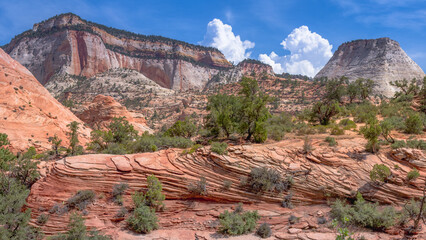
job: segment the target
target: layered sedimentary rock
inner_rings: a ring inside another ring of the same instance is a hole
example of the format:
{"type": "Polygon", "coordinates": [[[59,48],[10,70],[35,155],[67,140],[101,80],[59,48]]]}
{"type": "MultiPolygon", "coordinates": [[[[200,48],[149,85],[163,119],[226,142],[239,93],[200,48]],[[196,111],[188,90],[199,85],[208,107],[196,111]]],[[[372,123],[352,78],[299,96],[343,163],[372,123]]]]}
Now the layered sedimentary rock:
{"type": "Polygon", "coordinates": [[[153,132],[147,125],[146,119],[142,114],[138,114],[130,112],[123,106],[113,98],[109,96],[97,95],[93,100],[83,111],[77,114],[77,116],[91,127],[95,129],[102,129],[109,125],[114,118],[121,117],[125,117],[127,121],[134,126],[135,130],[141,133],[146,132],[144,131],[153,132]]]}
{"type": "Polygon", "coordinates": [[[326,77],[330,79],[344,76],[352,80],[359,78],[371,79],[375,81],[376,85],[375,89],[377,93],[382,94],[391,98],[397,89],[389,84],[392,81],[406,79],[410,80],[414,78],[421,80],[425,75],[422,69],[405,53],[397,42],[388,38],[378,38],[380,39],[357,40],[342,44],[334,54],[333,56],[320,72],[314,78],[326,77]]]}
{"type": "MultiPolygon", "coordinates": [[[[124,196],[124,207],[132,207],[131,195],[134,191],[146,188],[146,176],[153,174],[162,182],[163,190],[167,200],[165,212],[158,212],[162,230],[179,229],[179,231],[188,230],[193,234],[199,231],[216,231],[214,221],[221,211],[230,207],[229,203],[243,202],[250,209],[257,209],[265,221],[273,225],[274,232],[283,231],[287,232],[289,216],[292,210],[280,207],[283,197],[292,192],[292,203],[299,209],[310,206],[314,216],[317,209],[323,209],[327,199],[338,197],[354,197],[357,191],[361,192],[365,199],[386,204],[401,204],[412,198],[421,196],[423,184],[420,180],[406,184],[406,174],[415,166],[423,177],[425,174],[423,167],[426,161],[424,153],[420,150],[399,150],[390,154],[386,152],[375,155],[363,153],[364,140],[358,139],[339,139],[339,147],[334,148],[319,146],[324,141],[319,139],[313,141],[315,150],[308,154],[304,154],[302,148],[303,140],[293,139],[274,144],[233,146],[228,148],[229,154],[225,156],[213,153],[207,148],[198,149],[195,153],[182,155],[182,150],[172,149],[151,153],[145,153],[119,156],[115,155],[89,155],[63,158],[55,163],[47,176],[34,184],[28,199],[28,205],[33,211],[33,222],[40,214],[45,213],[57,203],[63,202],[80,189],[93,189],[99,197],[94,203],[88,207],[87,225],[115,235],[115,239],[124,239],[119,230],[126,224],[114,215],[121,207],[111,201],[111,192],[114,184],[124,182],[130,185],[124,196]],[[249,176],[251,168],[263,166],[277,170],[284,178],[292,174],[294,182],[290,190],[282,193],[263,193],[253,192],[241,182],[249,176]],[[386,184],[378,185],[369,182],[369,173],[375,164],[384,164],[392,168],[392,177],[386,184]],[[201,177],[206,177],[207,194],[200,196],[194,195],[188,190],[188,186],[198,181],[201,177]],[[231,183],[229,188],[224,187],[225,180],[231,183]]],[[[68,221],[68,214],[62,215],[51,212],[49,221],[41,228],[49,234],[62,230],[68,221]]],[[[137,239],[137,236],[126,236],[125,239],[137,239]]],[[[292,214],[302,214],[301,210],[292,214]]],[[[305,229],[311,228],[308,222],[305,229]]]]}
{"type": "Polygon", "coordinates": [[[221,69],[228,69],[232,66],[217,49],[190,44],[180,41],[158,36],[149,36],[131,33],[126,31],[111,28],[84,20],[72,13],[59,15],[34,25],[33,29],[27,31],[17,36],[8,44],[3,47],[11,56],[29,69],[40,82],[44,85],[53,79],[60,78],[67,74],[88,77],[88,78],[112,68],[125,68],[137,70],[163,87],[174,89],[202,88],[209,79],[221,69]]]}
{"type": "MultiPolygon", "coordinates": [[[[66,133],[68,130],[67,124],[73,121],[81,122],[77,117],[50,95],[50,93],[40,84],[28,70],[0,49],[0,132],[8,134],[12,149],[15,151],[23,151],[29,147],[34,146],[39,150],[44,150],[50,148],[48,138],[57,134],[59,138],[63,139],[63,145],[67,145],[67,138],[66,133]]],[[[84,143],[90,136],[90,129],[85,127],[81,123],[80,140],[84,143]]]]}

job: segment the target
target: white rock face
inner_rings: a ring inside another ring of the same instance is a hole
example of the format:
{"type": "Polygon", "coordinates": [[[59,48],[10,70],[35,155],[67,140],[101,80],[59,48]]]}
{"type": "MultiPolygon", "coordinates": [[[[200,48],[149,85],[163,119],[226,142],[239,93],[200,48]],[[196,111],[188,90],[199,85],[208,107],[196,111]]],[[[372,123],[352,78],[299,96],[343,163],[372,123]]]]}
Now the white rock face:
{"type": "Polygon", "coordinates": [[[314,78],[326,77],[330,79],[345,76],[352,80],[359,78],[372,79],[376,82],[375,92],[391,98],[397,89],[390,85],[391,81],[416,78],[420,81],[426,75],[423,71],[401,48],[398,42],[387,38],[378,38],[380,39],[358,40],[342,44],[334,54],[333,56],[320,72],[314,78]]]}

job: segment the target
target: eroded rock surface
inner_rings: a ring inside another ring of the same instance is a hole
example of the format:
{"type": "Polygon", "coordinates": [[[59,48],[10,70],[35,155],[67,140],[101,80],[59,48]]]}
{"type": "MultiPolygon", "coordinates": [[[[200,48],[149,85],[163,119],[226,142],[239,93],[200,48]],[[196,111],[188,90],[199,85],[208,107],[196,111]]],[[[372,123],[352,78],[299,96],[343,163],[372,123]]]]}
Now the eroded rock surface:
{"type": "Polygon", "coordinates": [[[410,80],[414,78],[421,81],[425,75],[423,71],[401,48],[399,43],[388,38],[377,38],[379,39],[357,40],[340,45],[338,49],[333,56],[320,72],[314,78],[326,77],[330,79],[345,76],[352,80],[359,78],[371,79],[375,81],[376,85],[376,92],[384,95],[388,97],[392,97],[397,89],[389,84],[390,82],[405,79],[410,80]]]}
{"type": "MultiPolygon", "coordinates": [[[[273,144],[232,146],[227,156],[221,156],[211,152],[208,147],[200,149],[193,154],[181,155],[182,150],[172,149],[151,153],[134,154],[121,156],[111,155],[89,155],[70,157],[57,161],[48,175],[34,184],[28,199],[28,205],[33,211],[32,218],[34,222],[38,215],[45,213],[57,203],[64,201],[81,189],[93,189],[98,196],[94,204],[88,206],[87,225],[111,234],[117,239],[142,239],[124,230],[125,224],[113,217],[120,207],[111,201],[111,192],[114,184],[124,182],[130,185],[124,197],[124,206],[128,207],[132,206],[131,194],[135,191],[146,187],[146,177],[152,173],[163,183],[163,192],[166,196],[166,210],[158,213],[161,229],[147,236],[168,236],[174,239],[189,239],[184,237],[193,234],[203,235],[207,239],[214,239],[217,223],[217,216],[226,209],[233,208],[237,202],[244,202],[246,209],[257,209],[264,220],[272,225],[277,238],[285,239],[287,235],[296,239],[316,239],[315,236],[324,238],[333,235],[333,231],[316,223],[316,217],[326,215],[329,209],[326,205],[328,198],[343,197],[353,197],[356,191],[360,191],[366,199],[386,204],[401,204],[405,201],[422,195],[422,183],[415,181],[409,184],[405,183],[406,173],[412,169],[412,164],[389,157],[387,152],[374,155],[363,152],[362,139],[339,139],[339,147],[333,148],[318,145],[324,140],[313,140],[315,150],[306,155],[302,153],[303,140],[292,139],[273,144]],[[293,174],[294,183],[290,190],[293,194],[292,202],[297,207],[293,209],[281,208],[281,200],[290,192],[260,194],[252,192],[245,186],[241,184],[241,180],[249,175],[251,168],[264,166],[275,169],[284,175],[293,174]],[[369,173],[374,164],[383,164],[391,167],[393,177],[388,183],[378,186],[369,182],[369,173]],[[208,194],[204,196],[194,196],[188,190],[187,186],[201,178],[206,177],[208,194]],[[288,225],[288,217],[292,214],[299,214],[303,220],[300,224],[292,226],[288,225]],[[231,188],[224,189],[224,180],[232,181],[231,188]],[[399,165],[398,169],[394,168],[395,164],[399,165]]],[[[48,222],[42,228],[48,235],[62,230],[68,221],[68,215],[51,214],[48,222]]],[[[388,235],[384,238],[376,232],[377,239],[395,239],[388,235]]],[[[419,152],[419,158],[424,158],[424,152],[419,152]]],[[[425,172],[420,168],[420,174],[425,177],[425,172]]]]}
{"type": "MultiPolygon", "coordinates": [[[[48,142],[48,138],[57,134],[59,138],[63,139],[63,145],[67,145],[67,138],[66,133],[69,129],[66,125],[73,121],[81,122],[77,117],[50,95],[50,93],[40,84],[28,70],[0,49],[0,132],[7,134],[11,143],[11,147],[13,151],[25,151],[29,146],[34,146],[39,150],[43,150],[50,149],[51,144],[48,142]]],[[[80,141],[84,144],[90,136],[90,129],[85,127],[81,123],[80,141]]]]}

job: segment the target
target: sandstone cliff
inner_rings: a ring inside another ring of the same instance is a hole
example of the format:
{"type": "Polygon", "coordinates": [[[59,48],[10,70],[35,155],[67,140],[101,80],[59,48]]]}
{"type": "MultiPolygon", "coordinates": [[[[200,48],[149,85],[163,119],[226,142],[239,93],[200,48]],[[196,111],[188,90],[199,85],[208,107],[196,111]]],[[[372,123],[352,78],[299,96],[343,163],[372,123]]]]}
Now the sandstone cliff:
{"type": "Polygon", "coordinates": [[[406,79],[410,80],[414,78],[421,80],[425,75],[423,71],[401,48],[398,42],[387,38],[378,38],[380,39],[361,40],[357,40],[342,44],[334,54],[333,56],[320,72],[314,78],[324,77],[333,78],[345,76],[352,80],[359,78],[371,79],[375,81],[376,85],[376,92],[391,98],[397,89],[390,85],[391,81],[406,79]]]}
{"type": "Polygon", "coordinates": [[[140,133],[147,131],[151,133],[153,132],[147,125],[145,118],[142,114],[138,114],[130,112],[123,106],[112,98],[111,96],[97,95],[93,100],[83,111],[77,114],[78,117],[94,129],[102,129],[109,125],[114,117],[125,117],[128,122],[140,133]]]}
{"type": "Polygon", "coordinates": [[[232,66],[217,49],[190,44],[180,41],[158,36],[146,36],[112,28],[84,20],[73,14],[69,13],[60,15],[34,25],[33,29],[27,31],[17,36],[8,44],[3,47],[13,58],[28,68],[40,82],[44,85],[53,78],[60,77],[66,74],[89,77],[112,68],[125,68],[137,70],[163,87],[180,90],[194,88],[202,88],[208,80],[220,70],[232,68],[232,66]]]}
{"type": "MultiPolygon", "coordinates": [[[[303,139],[292,139],[272,144],[235,146],[228,148],[229,152],[228,156],[220,156],[205,148],[199,149],[195,153],[182,155],[180,149],[172,149],[151,153],[134,154],[121,156],[113,155],[89,155],[64,158],[53,165],[48,175],[34,184],[28,199],[28,205],[33,211],[33,223],[41,213],[45,213],[57,203],[63,202],[77,191],[83,189],[93,189],[99,197],[88,209],[87,224],[113,235],[117,239],[139,239],[140,236],[128,235],[121,230],[126,224],[114,216],[121,207],[111,202],[110,198],[113,185],[122,182],[130,185],[124,197],[124,206],[128,207],[132,206],[131,194],[135,191],[146,187],[146,177],[153,173],[162,182],[167,201],[165,212],[158,212],[162,231],[189,231],[192,237],[170,237],[174,239],[193,239],[194,235],[204,231],[215,232],[214,221],[219,214],[236,203],[243,202],[249,209],[258,209],[263,221],[271,223],[274,233],[287,233],[289,215],[296,214],[305,220],[317,214],[318,208],[324,213],[330,209],[324,205],[328,199],[343,197],[354,197],[355,191],[360,191],[366,199],[387,204],[401,204],[405,201],[422,195],[422,183],[419,179],[409,184],[405,182],[406,174],[415,166],[423,177],[426,173],[426,157],[421,150],[404,149],[385,152],[376,155],[363,153],[365,140],[358,138],[352,139],[339,139],[339,147],[333,148],[321,146],[323,139],[313,140],[315,150],[308,155],[302,152],[303,139]],[[279,194],[250,192],[248,188],[240,183],[243,178],[247,177],[251,168],[263,166],[276,169],[284,176],[292,173],[294,182],[290,190],[293,194],[292,203],[297,206],[295,210],[280,207],[281,200],[290,192],[279,194]],[[386,185],[377,186],[369,181],[369,173],[374,164],[385,164],[391,168],[393,177],[386,185]],[[201,177],[205,177],[207,181],[207,196],[193,196],[186,187],[201,177]],[[224,180],[231,181],[230,189],[224,189],[224,180]],[[309,213],[303,214],[308,210],[302,206],[309,207],[309,213]]],[[[68,221],[68,214],[64,215],[53,213],[42,229],[48,234],[61,231],[68,221]]],[[[307,234],[318,226],[315,219],[300,227],[307,230],[298,230],[300,234],[307,234]]],[[[282,239],[335,239],[329,228],[328,233],[321,238],[298,238],[299,234],[292,234],[293,238],[278,238],[282,239]]],[[[367,239],[393,239],[388,236],[373,237],[367,239]]],[[[208,235],[205,239],[215,238],[208,235]]]]}
{"type": "MultiPolygon", "coordinates": [[[[82,122],[72,113],[51,96],[47,90],[40,84],[28,70],[0,49],[0,132],[8,134],[12,149],[15,151],[23,151],[29,147],[34,146],[39,150],[44,150],[50,148],[47,138],[56,134],[63,140],[63,145],[67,145],[67,140],[66,133],[69,129],[65,126],[73,121],[82,122]]],[[[80,141],[85,142],[90,136],[90,129],[82,126],[80,141]]]]}

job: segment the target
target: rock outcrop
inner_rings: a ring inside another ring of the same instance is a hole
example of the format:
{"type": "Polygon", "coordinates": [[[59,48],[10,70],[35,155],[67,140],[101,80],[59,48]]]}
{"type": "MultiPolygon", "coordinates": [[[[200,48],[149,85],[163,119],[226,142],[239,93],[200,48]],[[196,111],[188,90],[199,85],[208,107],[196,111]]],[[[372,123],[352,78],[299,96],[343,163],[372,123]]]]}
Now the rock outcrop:
{"type": "Polygon", "coordinates": [[[29,69],[40,82],[44,85],[53,79],[59,79],[68,74],[78,76],[91,77],[112,68],[124,68],[136,70],[165,88],[182,90],[193,88],[203,88],[207,81],[220,70],[232,68],[232,64],[227,61],[221,52],[213,48],[190,44],[180,41],[158,36],[146,36],[112,28],[84,20],[71,13],[53,17],[45,21],[34,25],[33,29],[27,31],[17,36],[8,44],[3,47],[11,56],[29,69]]]}
{"type": "Polygon", "coordinates": [[[397,89],[390,85],[391,81],[406,79],[410,80],[414,78],[421,80],[425,75],[423,71],[401,48],[398,42],[387,38],[378,38],[380,39],[357,40],[342,44],[334,54],[333,56],[320,72],[314,77],[317,78],[323,77],[334,78],[345,76],[352,80],[359,78],[371,79],[375,81],[376,85],[375,90],[377,92],[391,98],[397,89]]]}
{"type": "MultiPolygon", "coordinates": [[[[162,150],[158,152],[126,155],[88,155],[63,158],[55,163],[47,176],[34,184],[28,199],[28,205],[33,211],[33,223],[41,213],[45,213],[57,203],[61,203],[78,191],[84,189],[93,189],[99,197],[88,209],[87,225],[114,235],[116,239],[122,239],[124,233],[116,233],[126,224],[114,215],[121,208],[110,200],[113,185],[122,182],[128,183],[129,187],[124,196],[124,206],[128,207],[132,205],[131,195],[134,191],[146,188],[146,176],[153,174],[162,182],[167,201],[165,212],[158,212],[162,231],[173,229],[181,231],[185,230],[214,232],[215,228],[213,222],[221,212],[242,201],[250,209],[257,209],[265,221],[270,223],[274,229],[287,232],[289,216],[292,210],[280,207],[282,200],[289,192],[278,193],[262,193],[252,192],[240,181],[248,176],[252,168],[264,166],[278,170],[284,176],[292,175],[294,182],[290,190],[293,194],[292,203],[296,206],[297,214],[301,214],[304,207],[309,207],[314,213],[320,209],[324,212],[329,207],[324,207],[328,198],[343,197],[354,197],[357,191],[361,192],[365,199],[386,204],[401,204],[412,198],[421,196],[423,184],[420,180],[409,183],[405,183],[406,175],[415,165],[420,171],[421,177],[426,174],[420,166],[424,164],[425,156],[423,151],[400,151],[394,154],[397,159],[389,158],[386,152],[375,155],[363,153],[363,139],[339,139],[339,147],[333,148],[320,146],[324,139],[313,140],[315,150],[305,155],[302,150],[303,140],[293,139],[273,144],[232,146],[228,148],[229,154],[225,156],[213,153],[207,148],[202,148],[191,154],[182,154],[182,150],[176,149],[162,150]],[[372,184],[369,180],[369,173],[374,164],[385,164],[391,168],[393,178],[383,185],[372,184]],[[188,185],[197,181],[202,177],[206,178],[207,195],[197,196],[188,191],[188,185]],[[231,183],[229,188],[224,187],[225,180],[231,183]],[[406,160],[417,157],[417,161],[406,160]],[[394,169],[396,163],[400,168],[394,169]]],[[[68,215],[52,213],[47,223],[41,227],[48,234],[63,230],[68,221],[68,215]]],[[[318,227],[315,218],[312,223],[307,222],[298,230],[318,227]]],[[[137,236],[126,236],[125,239],[137,239],[137,236]]]]}
{"type": "MultiPolygon", "coordinates": [[[[51,96],[49,92],[40,84],[28,70],[0,49],[0,132],[8,134],[11,145],[12,151],[25,151],[29,146],[34,146],[39,150],[45,150],[49,148],[48,138],[57,134],[59,138],[63,139],[63,145],[67,145],[67,140],[66,133],[69,129],[66,125],[73,121],[82,122],[72,113],[51,96]]],[[[90,136],[90,129],[85,127],[81,123],[80,140],[84,143],[90,136]]]]}
{"type": "Polygon", "coordinates": [[[127,121],[134,126],[135,130],[136,130],[140,133],[147,131],[151,133],[153,132],[147,125],[145,117],[141,114],[132,113],[128,111],[126,107],[122,106],[119,102],[115,101],[111,96],[97,95],[93,100],[82,112],[77,114],[78,117],[87,124],[94,129],[102,129],[109,125],[114,117],[125,117],[127,121]]]}

